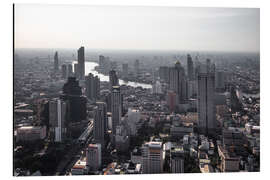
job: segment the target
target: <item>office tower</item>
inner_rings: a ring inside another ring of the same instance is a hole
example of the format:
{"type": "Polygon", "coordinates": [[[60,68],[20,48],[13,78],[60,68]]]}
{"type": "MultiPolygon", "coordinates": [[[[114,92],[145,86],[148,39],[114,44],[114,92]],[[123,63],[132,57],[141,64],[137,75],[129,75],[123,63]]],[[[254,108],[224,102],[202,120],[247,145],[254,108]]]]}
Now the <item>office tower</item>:
{"type": "Polygon", "coordinates": [[[166,66],[162,66],[160,67],[159,68],[159,75],[160,79],[167,83],[169,83],[169,70],[170,68],[166,66]]]}
{"type": "Polygon", "coordinates": [[[183,147],[175,147],[177,148],[172,148],[170,152],[170,163],[171,173],[184,173],[184,151],[183,147]]]}
{"type": "Polygon", "coordinates": [[[142,172],[145,174],[151,174],[162,173],[163,171],[164,153],[162,147],[162,143],[160,142],[148,142],[142,145],[142,172]]]}
{"type": "Polygon", "coordinates": [[[206,69],[208,74],[210,72],[211,64],[211,60],[210,59],[206,59],[206,69]]]}
{"type": "Polygon", "coordinates": [[[77,79],[79,78],[79,74],[78,65],[76,62],[74,65],[74,74],[77,79]]]}
{"type": "Polygon", "coordinates": [[[141,114],[139,110],[129,108],[128,111],[128,116],[127,123],[129,127],[130,131],[129,134],[132,136],[136,136],[137,134],[137,130],[138,124],[140,120],[141,116],[141,114]]]}
{"type": "Polygon", "coordinates": [[[43,125],[47,126],[48,129],[49,127],[49,102],[47,98],[42,98],[37,100],[37,108],[36,117],[37,121],[42,123],[43,125]]]}
{"type": "Polygon", "coordinates": [[[120,88],[119,86],[114,86],[112,87],[111,98],[111,103],[112,119],[112,132],[115,136],[116,130],[116,126],[119,125],[122,113],[122,97],[121,93],[120,88]]]}
{"type": "Polygon", "coordinates": [[[109,87],[111,91],[112,89],[112,87],[115,86],[119,86],[119,79],[118,78],[115,70],[111,70],[109,73],[109,79],[110,87],[109,87]]]}
{"type": "Polygon", "coordinates": [[[59,99],[54,99],[49,102],[49,124],[51,136],[52,134],[55,142],[61,142],[66,132],[66,120],[67,106],[65,102],[59,99]]]}
{"type": "Polygon", "coordinates": [[[67,117],[69,122],[73,123],[75,122],[79,122],[86,119],[86,99],[83,95],[82,97],[82,91],[80,86],[79,85],[79,81],[74,77],[69,77],[66,83],[64,84],[62,92],[64,92],[59,97],[67,103],[68,110],[68,114],[67,117]]]}
{"type": "MultiPolygon", "coordinates": [[[[211,134],[215,131],[216,127],[215,108],[214,102],[215,84],[215,77],[214,73],[199,73],[198,78],[198,124],[198,128],[202,133],[211,134]]],[[[207,67],[207,72],[209,72],[209,70],[207,67]]]]}
{"type": "Polygon", "coordinates": [[[67,67],[64,63],[61,68],[62,72],[62,78],[65,79],[67,78],[67,67]]]}
{"type": "Polygon", "coordinates": [[[187,70],[188,78],[189,80],[193,80],[194,78],[194,67],[192,59],[190,55],[188,53],[187,58],[187,70]]]}
{"type": "Polygon", "coordinates": [[[100,55],[99,58],[99,67],[100,69],[104,69],[105,67],[106,62],[104,61],[106,61],[104,56],[102,55],[100,55]]]}
{"type": "Polygon", "coordinates": [[[97,102],[96,105],[97,105],[94,109],[94,139],[95,143],[97,143],[101,144],[101,146],[103,149],[105,144],[104,140],[104,136],[107,130],[107,115],[106,104],[103,102],[97,102]]]}
{"type": "Polygon", "coordinates": [[[127,131],[127,127],[122,124],[121,125],[117,125],[116,127],[115,140],[115,147],[118,152],[124,152],[128,151],[129,147],[129,137],[127,131]]]}
{"type": "Polygon", "coordinates": [[[140,60],[136,59],[134,64],[134,68],[135,76],[138,76],[140,72],[139,65],[139,61],[140,60]]]}
{"type": "Polygon", "coordinates": [[[99,76],[94,76],[93,74],[89,73],[87,77],[86,75],[86,82],[85,80],[86,88],[86,94],[87,98],[89,98],[90,100],[97,101],[95,100],[99,99],[100,91],[100,81],[98,77],[99,76]]]}
{"type": "Polygon", "coordinates": [[[67,75],[68,77],[72,77],[73,75],[73,69],[72,64],[68,64],[68,68],[67,75]]]}
{"type": "Polygon", "coordinates": [[[196,55],[195,59],[194,63],[195,61],[194,65],[195,64],[194,72],[195,80],[197,80],[199,72],[200,72],[200,67],[201,63],[198,61],[198,57],[196,55]]]}
{"type": "Polygon", "coordinates": [[[225,75],[223,71],[216,71],[215,78],[215,87],[217,90],[221,90],[225,89],[225,75]]]}
{"type": "Polygon", "coordinates": [[[159,81],[155,81],[157,82],[153,84],[152,87],[152,93],[155,94],[162,94],[162,90],[161,83],[159,81]]]}
{"type": "Polygon", "coordinates": [[[22,126],[18,128],[17,131],[16,141],[34,141],[42,139],[45,139],[46,135],[46,126],[22,126]]]}
{"type": "Polygon", "coordinates": [[[237,90],[236,87],[232,86],[230,88],[230,107],[232,112],[234,112],[241,111],[243,107],[242,108],[242,104],[237,94],[237,90]]]}
{"type": "Polygon", "coordinates": [[[192,81],[188,81],[188,89],[187,87],[188,93],[188,99],[189,99],[195,95],[196,95],[197,91],[196,89],[197,85],[196,81],[194,80],[190,80],[192,81]]]}
{"type": "Polygon", "coordinates": [[[108,112],[112,112],[111,108],[112,106],[111,99],[112,101],[111,96],[111,92],[110,92],[106,94],[105,97],[105,101],[107,105],[107,110],[108,112]]]}
{"type": "Polygon", "coordinates": [[[99,144],[89,144],[89,145],[86,150],[86,166],[88,166],[89,170],[92,171],[97,171],[101,166],[102,161],[101,156],[102,155],[101,152],[101,145],[99,144]]]}
{"type": "Polygon", "coordinates": [[[80,47],[78,50],[78,76],[79,80],[83,80],[85,75],[85,56],[84,47],[80,47]]]}
{"type": "Polygon", "coordinates": [[[170,113],[175,112],[176,112],[178,103],[178,95],[173,91],[168,91],[167,98],[167,104],[169,107],[169,111],[170,113]]]}
{"type": "Polygon", "coordinates": [[[111,92],[112,91],[105,89],[107,90],[104,90],[100,91],[100,101],[105,102],[107,105],[107,111],[110,112],[111,112],[111,94],[110,96],[111,92]]]}
{"type": "Polygon", "coordinates": [[[122,67],[123,77],[126,78],[128,77],[128,64],[126,63],[121,65],[123,66],[122,67]]]}
{"type": "Polygon", "coordinates": [[[170,90],[175,92],[178,96],[178,101],[181,105],[181,103],[185,103],[188,98],[188,94],[187,87],[188,89],[187,79],[185,75],[185,71],[183,67],[181,65],[179,61],[177,61],[175,65],[175,67],[170,67],[169,74],[169,88],[170,90]]]}
{"type": "Polygon", "coordinates": [[[58,53],[56,50],[54,57],[54,70],[56,73],[59,69],[59,62],[58,57],[58,53]]]}
{"type": "Polygon", "coordinates": [[[117,62],[116,61],[112,61],[111,64],[111,69],[116,70],[117,68],[117,62]]]}

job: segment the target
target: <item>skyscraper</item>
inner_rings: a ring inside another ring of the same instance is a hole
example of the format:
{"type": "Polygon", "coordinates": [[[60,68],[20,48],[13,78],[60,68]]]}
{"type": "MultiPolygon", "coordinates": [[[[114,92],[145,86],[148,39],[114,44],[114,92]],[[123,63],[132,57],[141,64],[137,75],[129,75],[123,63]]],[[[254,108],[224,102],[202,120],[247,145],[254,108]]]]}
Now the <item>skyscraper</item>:
{"type": "Polygon", "coordinates": [[[99,68],[102,69],[104,69],[106,63],[106,59],[105,58],[103,55],[100,55],[98,59],[99,68]]]}
{"type": "Polygon", "coordinates": [[[66,132],[66,117],[67,107],[65,102],[59,99],[54,99],[49,102],[49,124],[51,136],[52,134],[55,142],[61,142],[66,132]]]}
{"type": "Polygon", "coordinates": [[[128,111],[128,116],[127,123],[129,127],[130,131],[129,134],[133,136],[136,136],[138,127],[137,123],[140,121],[141,115],[140,111],[138,110],[129,108],[128,111]]]}
{"type": "Polygon", "coordinates": [[[145,174],[151,174],[162,173],[163,171],[164,154],[162,147],[162,143],[160,142],[148,142],[142,145],[142,172],[145,174]]]}
{"type": "Polygon", "coordinates": [[[167,98],[167,104],[169,107],[169,112],[171,113],[176,111],[176,109],[178,102],[178,95],[173,91],[168,91],[167,98]]]}
{"type": "Polygon", "coordinates": [[[161,78],[164,82],[169,83],[169,69],[171,69],[167,66],[163,66],[159,67],[159,74],[160,80],[161,78]]]}
{"type": "Polygon", "coordinates": [[[102,155],[101,152],[101,145],[99,144],[89,144],[89,145],[86,150],[86,166],[88,166],[89,170],[92,171],[97,171],[101,166],[102,161],[101,156],[102,155]]]}
{"type": "Polygon", "coordinates": [[[100,143],[102,148],[104,148],[105,143],[104,140],[104,134],[106,133],[107,129],[107,116],[106,103],[102,102],[97,102],[96,105],[97,105],[94,110],[94,140],[96,143],[100,143]]]}
{"type": "Polygon", "coordinates": [[[64,63],[61,67],[62,74],[62,78],[65,79],[67,78],[67,67],[64,63]]]}
{"type": "Polygon", "coordinates": [[[75,63],[74,66],[74,76],[78,79],[79,78],[79,74],[78,63],[75,63]]]}
{"type": "Polygon", "coordinates": [[[214,103],[215,83],[215,74],[210,72],[209,68],[207,68],[207,73],[203,72],[200,72],[198,76],[198,124],[198,128],[200,132],[207,134],[213,134],[216,128],[215,107],[214,103]]]}
{"type": "Polygon", "coordinates": [[[192,59],[190,55],[188,53],[187,58],[187,68],[188,80],[193,80],[194,78],[194,68],[192,59]]]}
{"type": "Polygon", "coordinates": [[[134,64],[134,68],[135,76],[138,76],[140,72],[139,65],[139,61],[140,60],[136,59],[134,64]]]}
{"type": "Polygon", "coordinates": [[[211,60],[210,59],[206,59],[206,67],[207,73],[209,73],[211,68],[211,60]]]}
{"type": "Polygon", "coordinates": [[[79,81],[77,81],[75,77],[69,77],[67,81],[64,85],[63,88],[63,92],[60,97],[63,100],[67,103],[67,112],[68,110],[67,118],[69,122],[79,122],[86,119],[86,98],[83,96],[82,95],[81,87],[79,85],[79,81]]]}
{"type": "Polygon", "coordinates": [[[175,67],[170,67],[169,72],[169,89],[177,94],[179,99],[178,100],[179,103],[183,103],[187,100],[188,96],[187,85],[187,79],[185,75],[185,71],[183,67],[181,65],[179,61],[177,61],[175,65],[175,67]]]}
{"type": "Polygon", "coordinates": [[[122,111],[122,97],[121,93],[120,88],[119,86],[114,86],[112,87],[111,98],[111,103],[112,119],[112,133],[115,134],[116,132],[116,126],[119,125],[120,119],[121,119],[122,111]]]}
{"type": "Polygon", "coordinates": [[[126,125],[122,124],[116,126],[115,141],[115,149],[119,152],[124,152],[128,151],[129,147],[129,138],[127,129],[128,129],[126,125]]]}
{"type": "Polygon", "coordinates": [[[172,148],[170,152],[170,163],[171,173],[184,173],[184,151],[183,147],[175,147],[177,148],[172,148]]]}
{"type": "Polygon", "coordinates": [[[128,77],[128,64],[126,63],[121,65],[123,66],[122,67],[123,77],[126,78],[128,77]]]}
{"type": "Polygon", "coordinates": [[[56,73],[59,69],[59,62],[58,57],[58,53],[56,50],[54,57],[54,70],[56,73]]]}
{"type": "Polygon", "coordinates": [[[219,90],[225,89],[225,73],[222,71],[216,71],[215,77],[216,75],[215,82],[215,87],[218,91],[219,90]]]}
{"type": "Polygon", "coordinates": [[[90,100],[97,101],[95,100],[99,99],[100,91],[100,81],[98,77],[99,76],[94,76],[93,74],[89,73],[87,77],[86,75],[86,82],[85,80],[86,88],[86,94],[87,98],[89,98],[90,100]]]}
{"type": "Polygon", "coordinates": [[[112,89],[112,87],[115,86],[119,86],[119,79],[118,78],[115,70],[111,70],[109,73],[109,79],[110,87],[109,87],[111,91],[112,89]]]}
{"type": "Polygon", "coordinates": [[[68,64],[68,68],[66,69],[68,69],[67,73],[67,77],[72,77],[73,75],[73,69],[72,64],[68,64]]]}
{"type": "Polygon", "coordinates": [[[80,77],[77,77],[81,80],[83,80],[85,75],[85,56],[84,47],[80,47],[78,50],[78,76],[80,77]]]}

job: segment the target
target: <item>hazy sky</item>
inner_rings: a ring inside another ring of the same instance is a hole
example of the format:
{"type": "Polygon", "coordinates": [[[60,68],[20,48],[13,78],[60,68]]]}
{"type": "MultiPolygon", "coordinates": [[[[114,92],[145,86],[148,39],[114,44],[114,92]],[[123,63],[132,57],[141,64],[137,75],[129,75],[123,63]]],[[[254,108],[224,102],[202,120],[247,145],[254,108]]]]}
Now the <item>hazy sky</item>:
{"type": "Polygon", "coordinates": [[[59,5],[43,5],[15,4],[15,48],[78,48],[83,45],[85,48],[106,49],[146,49],[169,50],[192,50],[197,51],[204,50],[227,51],[245,51],[258,52],[260,48],[260,14],[259,9],[214,8],[194,8],[160,7],[103,6],[59,5]]]}

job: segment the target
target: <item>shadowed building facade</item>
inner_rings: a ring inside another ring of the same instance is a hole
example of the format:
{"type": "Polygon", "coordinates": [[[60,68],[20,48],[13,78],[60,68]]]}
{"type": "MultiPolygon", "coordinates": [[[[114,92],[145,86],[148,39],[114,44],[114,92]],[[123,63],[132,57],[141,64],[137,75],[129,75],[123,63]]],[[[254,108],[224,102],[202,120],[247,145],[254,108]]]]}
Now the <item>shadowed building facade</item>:
{"type": "Polygon", "coordinates": [[[102,102],[97,102],[96,105],[97,105],[94,109],[94,139],[95,143],[100,143],[103,150],[105,144],[104,137],[107,130],[107,114],[106,103],[102,102]]]}
{"type": "Polygon", "coordinates": [[[67,104],[67,116],[68,122],[72,122],[71,123],[75,122],[79,122],[86,119],[86,99],[82,94],[81,88],[78,81],[75,77],[69,77],[67,82],[64,84],[63,88],[63,92],[61,96],[60,96],[62,100],[64,100],[67,104]]]}
{"type": "Polygon", "coordinates": [[[215,77],[214,73],[199,73],[198,78],[198,108],[197,106],[198,112],[198,127],[199,131],[205,134],[212,134],[215,132],[216,128],[215,106],[214,101],[215,95],[214,97],[215,89],[215,77]]]}
{"type": "Polygon", "coordinates": [[[54,57],[54,70],[55,72],[59,71],[59,64],[58,53],[56,50],[54,57]]]}
{"type": "Polygon", "coordinates": [[[81,80],[83,80],[85,75],[85,56],[84,47],[80,47],[77,52],[78,52],[78,69],[77,67],[78,73],[78,78],[81,80]]]}

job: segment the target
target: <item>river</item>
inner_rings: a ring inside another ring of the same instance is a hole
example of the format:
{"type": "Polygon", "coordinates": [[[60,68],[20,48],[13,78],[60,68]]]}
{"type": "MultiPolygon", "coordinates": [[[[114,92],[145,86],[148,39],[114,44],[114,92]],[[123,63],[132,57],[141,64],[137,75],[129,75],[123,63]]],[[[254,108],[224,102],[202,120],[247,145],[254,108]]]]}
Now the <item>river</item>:
{"type": "MultiPolygon", "coordinates": [[[[89,75],[87,74],[92,73],[94,75],[99,77],[100,79],[100,81],[104,81],[109,82],[109,76],[105,75],[104,75],[100,73],[95,70],[95,67],[99,65],[98,64],[94,62],[85,62],[85,75],[89,75]]],[[[135,87],[140,87],[148,89],[152,88],[152,85],[150,84],[139,83],[130,81],[126,81],[119,79],[119,84],[121,85],[125,85],[135,87]]],[[[77,64],[77,61],[73,61],[73,67],[76,62],[77,64]]],[[[74,70],[74,67],[73,68],[74,70]]]]}
{"type": "Polygon", "coordinates": [[[242,98],[243,96],[247,97],[260,98],[260,93],[254,94],[248,94],[244,93],[240,90],[237,90],[238,96],[238,97],[242,98]]]}

